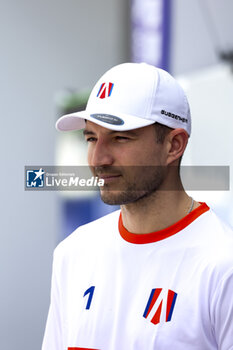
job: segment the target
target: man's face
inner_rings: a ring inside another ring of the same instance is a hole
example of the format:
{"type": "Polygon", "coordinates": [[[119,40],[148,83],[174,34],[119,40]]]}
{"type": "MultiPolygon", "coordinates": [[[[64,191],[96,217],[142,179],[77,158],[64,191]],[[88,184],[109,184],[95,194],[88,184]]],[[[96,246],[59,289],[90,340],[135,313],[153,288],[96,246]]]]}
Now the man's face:
{"type": "Polygon", "coordinates": [[[84,133],[86,139],[88,143],[88,163],[94,176],[104,179],[104,185],[100,189],[101,197],[104,202],[108,204],[117,205],[132,203],[150,195],[160,188],[165,176],[165,146],[156,142],[156,138],[155,129],[153,125],[142,128],[129,131],[120,132],[107,129],[89,121],[87,121],[84,133]]]}

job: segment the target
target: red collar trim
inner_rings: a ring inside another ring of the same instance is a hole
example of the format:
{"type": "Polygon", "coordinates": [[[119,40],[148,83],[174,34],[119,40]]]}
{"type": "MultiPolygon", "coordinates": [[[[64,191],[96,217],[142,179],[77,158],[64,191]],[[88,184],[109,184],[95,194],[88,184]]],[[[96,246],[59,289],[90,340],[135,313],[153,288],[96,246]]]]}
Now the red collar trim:
{"type": "Polygon", "coordinates": [[[121,212],[120,214],[118,226],[121,237],[125,240],[131,243],[138,244],[143,244],[156,242],[167,238],[177,233],[188,226],[191,223],[197,218],[204,213],[210,209],[207,205],[206,203],[201,203],[201,205],[195,209],[190,213],[180,220],[174,224],[162,230],[146,234],[137,234],[129,232],[123,225],[121,212]]]}

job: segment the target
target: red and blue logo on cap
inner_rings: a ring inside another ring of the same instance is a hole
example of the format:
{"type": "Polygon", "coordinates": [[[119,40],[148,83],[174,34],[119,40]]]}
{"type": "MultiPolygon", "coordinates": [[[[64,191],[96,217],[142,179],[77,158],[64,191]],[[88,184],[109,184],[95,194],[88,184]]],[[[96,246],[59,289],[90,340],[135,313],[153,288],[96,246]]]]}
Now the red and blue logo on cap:
{"type": "Polygon", "coordinates": [[[113,89],[114,84],[110,82],[108,83],[102,83],[98,92],[97,97],[101,98],[102,99],[107,98],[105,97],[110,97],[113,89]]]}

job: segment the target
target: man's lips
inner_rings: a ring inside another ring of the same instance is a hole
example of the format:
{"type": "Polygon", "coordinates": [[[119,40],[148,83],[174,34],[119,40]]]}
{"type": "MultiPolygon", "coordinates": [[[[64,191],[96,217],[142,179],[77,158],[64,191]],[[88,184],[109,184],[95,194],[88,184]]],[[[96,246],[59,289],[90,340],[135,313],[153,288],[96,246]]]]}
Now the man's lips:
{"type": "Polygon", "coordinates": [[[105,184],[108,183],[110,183],[114,181],[118,178],[122,176],[119,174],[97,174],[97,176],[99,179],[103,179],[105,184]]]}

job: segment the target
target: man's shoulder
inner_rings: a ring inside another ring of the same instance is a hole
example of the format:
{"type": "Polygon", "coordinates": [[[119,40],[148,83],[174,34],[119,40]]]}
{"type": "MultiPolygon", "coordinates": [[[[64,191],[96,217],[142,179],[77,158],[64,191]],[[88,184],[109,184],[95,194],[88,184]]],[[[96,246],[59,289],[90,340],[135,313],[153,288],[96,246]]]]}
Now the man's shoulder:
{"type": "Polygon", "coordinates": [[[191,231],[195,230],[194,231],[196,235],[196,230],[200,231],[201,229],[201,232],[205,231],[205,236],[211,235],[212,237],[216,236],[229,236],[229,238],[233,238],[233,228],[212,208],[210,207],[205,203],[201,203],[201,206],[196,209],[193,213],[196,211],[197,214],[194,218],[193,222],[188,227],[191,231]],[[199,210],[203,208],[206,210],[199,210]]]}
{"type": "Polygon", "coordinates": [[[216,214],[214,210],[210,209],[205,218],[203,222],[203,228],[204,228],[203,232],[200,232],[199,237],[203,235],[204,244],[206,249],[206,258],[210,260],[213,264],[217,266],[221,269],[221,267],[225,268],[226,267],[233,269],[233,253],[232,255],[233,247],[233,230],[231,226],[226,222],[217,214],[216,214]]]}
{"type": "Polygon", "coordinates": [[[87,244],[90,245],[94,245],[101,241],[103,242],[106,236],[110,236],[112,232],[118,228],[118,222],[120,211],[121,210],[117,210],[113,212],[76,228],[74,232],[72,232],[69,236],[59,243],[54,252],[55,255],[62,255],[66,254],[66,252],[70,253],[74,250],[80,249],[82,247],[87,244]]]}
{"type": "Polygon", "coordinates": [[[233,228],[212,209],[209,210],[209,215],[207,215],[207,222],[209,226],[211,229],[213,237],[223,238],[222,239],[222,240],[226,239],[232,241],[233,241],[233,228]]]}

